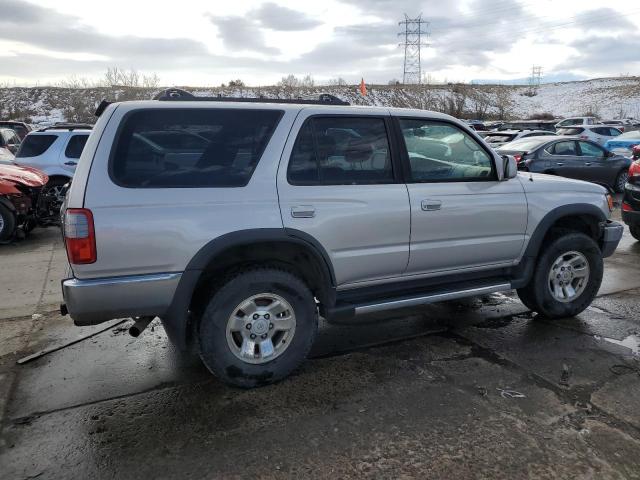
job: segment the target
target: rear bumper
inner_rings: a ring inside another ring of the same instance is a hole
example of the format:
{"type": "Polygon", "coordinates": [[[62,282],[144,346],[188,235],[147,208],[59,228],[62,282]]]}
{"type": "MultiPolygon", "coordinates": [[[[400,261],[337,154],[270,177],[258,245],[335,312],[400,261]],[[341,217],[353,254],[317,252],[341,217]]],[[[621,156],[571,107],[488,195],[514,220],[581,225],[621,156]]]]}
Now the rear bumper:
{"type": "Polygon", "coordinates": [[[605,258],[611,256],[616,249],[622,237],[624,230],[623,225],[617,222],[609,221],[604,225],[603,230],[601,243],[602,253],[602,257],[605,258]]]}
{"type": "Polygon", "coordinates": [[[145,315],[162,316],[169,309],[182,274],[180,273],[155,274],[91,279],[85,279],[69,278],[62,281],[62,291],[66,309],[76,325],[95,325],[115,318],[130,317],[145,315]]]}

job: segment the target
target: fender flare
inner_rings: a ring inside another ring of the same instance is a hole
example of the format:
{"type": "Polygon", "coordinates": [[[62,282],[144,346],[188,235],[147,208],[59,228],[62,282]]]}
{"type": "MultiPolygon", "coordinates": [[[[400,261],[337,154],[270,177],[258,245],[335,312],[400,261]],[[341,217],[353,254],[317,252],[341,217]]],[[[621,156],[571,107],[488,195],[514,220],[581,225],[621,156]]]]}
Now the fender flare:
{"type": "Polygon", "coordinates": [[[203,246],[191,259],[182,275],[175,292],[170,306],[161,318],[168,337],[181,349],[186,348],[187,338],[188,309],[199,280],[202,273],[211,260],[229,248],[240,246],[245,246],[261,242],[286,242],[302,246],[308,251],[320,266],[324,276],[323,281],[329,282],[333,294],[331,300],[335,301],[335,274],[329,255],[319,242],[309,234],[295,229],[281,228],[262,228],[241,230],[225,234],[212,240],[203,246]]]}
{"type": "Polygon", "coordinates": [[[597,218],[599,223],[606,222],[607,218],[603,211],[594,205],[583,203],[564,205],[556,208],[547,213],[538,224],[530,238],[521,260],[519,264],[513,268],[512,275],[512,288],[521,288],[528,284],[530,279],[533,274],[536,259],[539,255],[543,240],[553,225],[558,219],[569,216],[589,216],[597,218]]]}

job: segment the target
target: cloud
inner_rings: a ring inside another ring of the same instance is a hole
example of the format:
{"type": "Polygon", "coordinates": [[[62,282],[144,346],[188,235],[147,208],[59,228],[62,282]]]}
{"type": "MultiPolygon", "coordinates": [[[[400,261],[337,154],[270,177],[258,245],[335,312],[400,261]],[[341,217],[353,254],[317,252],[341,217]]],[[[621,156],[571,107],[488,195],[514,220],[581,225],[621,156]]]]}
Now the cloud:
{"type": "Polygon", "coordinates": [[[302,12],[285,7],[280,6],[274,3],[269,2],[263,4],[257,9],[249,13],[259,21],[262,27],[282,31],[299,31],[313,29],[323,23],[308,16],[302,12]]]}
{"type": "Polygon", "coordinates": [[[637,47],[640,41],[640,34],[626,34],[619,36],[610,36],[606,37],[594,35],[583,37],[570,43],[570,46],[576,49],[576,54],[572,56],[561,66],[565,69],[585,71],[605,74],[609,72],[622,72],[633,71],[640,67],[640,58],[637,52],[637,47]]]}
{"type": "Polygon", "coordinates": [[[263,33],[259,26],[253,21],[245,17],[239,16],[216,16],[210,13],[204,15],[218,28],[218,35],[222,40],[225,47],[237,51],[253,51],[260,52],[272,55],[276,55],[280,53],[278,49],[271,47],[265,45],[265,41],[263,33]]]}

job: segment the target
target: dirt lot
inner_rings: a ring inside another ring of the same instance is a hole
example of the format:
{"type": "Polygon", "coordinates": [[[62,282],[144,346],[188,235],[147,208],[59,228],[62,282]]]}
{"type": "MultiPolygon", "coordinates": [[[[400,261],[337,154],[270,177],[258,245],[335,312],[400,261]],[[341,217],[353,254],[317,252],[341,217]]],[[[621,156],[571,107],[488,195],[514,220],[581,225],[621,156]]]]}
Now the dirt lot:
{"type": "Polygon", "coordinates": [[[640,478],[640,246],[626,233],[618,252],[606,262],[605,281],[598,300],[581,316],[552,323],[537,319],[514,296],[501,294],[460,302],[449,302],[394,315],[388,322],[356,327],[323,326],[312,357],[297,374],[278,384],[247,392],[226,387],[206,372],[196,356],[175,352],[158,323],[136,340],[126,334],[125,323],[28,364],[16,366],[17,359],[43,348],[59,345],[110,325],[79,329],[55,312],[59,297],[59,282],[67,266],[58,232],[38,229],[28,241],[0,248],[0,411],[4,412],[0,442],[1,478],[338,478],[640,478]]]}

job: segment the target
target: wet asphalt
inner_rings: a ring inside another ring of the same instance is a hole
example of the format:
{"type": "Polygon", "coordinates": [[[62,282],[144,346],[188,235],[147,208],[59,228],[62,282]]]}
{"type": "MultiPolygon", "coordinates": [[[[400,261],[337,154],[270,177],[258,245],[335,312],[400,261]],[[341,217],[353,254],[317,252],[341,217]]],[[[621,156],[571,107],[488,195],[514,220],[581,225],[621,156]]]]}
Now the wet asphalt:
{"type": "Polygon", "coordinates": [[[11,267],[0,270],[0,411],[4,411],[0,441],[0,479],[53,478],[521,478],[640,478],[640,245],[626,232],[617,253],[606,261],[605,281],[593,306],[577,317],[553,322],[539,319],[525,308],[513,294],[500,294],[391,313],[364,326],[348,327],[322,324],[312,356],[293,376],[277,384],[249,391],[228,388],[207,372],[195,354],[180,353],[171,346],[157,320],[136,340],[126,332],[129,320],[85,340],[24,365],[15,365],[19,358],[42,349],[66,343],[109,326],[77,328],[54,311],[59,279],[64,273],[64,255],[57,232],[43,229],[21,244],[0,249],[0,262],[11,267]]]}

